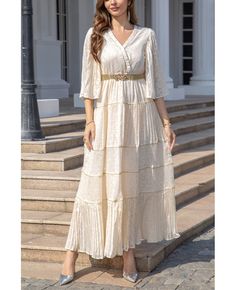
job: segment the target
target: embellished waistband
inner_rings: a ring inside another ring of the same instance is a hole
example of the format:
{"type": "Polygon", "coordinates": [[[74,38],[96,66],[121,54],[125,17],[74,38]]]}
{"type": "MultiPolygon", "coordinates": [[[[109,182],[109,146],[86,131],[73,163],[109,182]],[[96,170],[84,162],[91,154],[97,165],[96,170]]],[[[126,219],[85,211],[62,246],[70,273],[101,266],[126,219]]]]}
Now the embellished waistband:
{"type": "Polygon", "coordinates": [[[139,74],[129,74],[123,73],[125,74],[120,73],[118,74],[102,74],[101,76],[101,80],[103,80],[114,79],[118,81],[119,80],[135,80],[144,78],[145,80],[145,73],[139,74]]]}

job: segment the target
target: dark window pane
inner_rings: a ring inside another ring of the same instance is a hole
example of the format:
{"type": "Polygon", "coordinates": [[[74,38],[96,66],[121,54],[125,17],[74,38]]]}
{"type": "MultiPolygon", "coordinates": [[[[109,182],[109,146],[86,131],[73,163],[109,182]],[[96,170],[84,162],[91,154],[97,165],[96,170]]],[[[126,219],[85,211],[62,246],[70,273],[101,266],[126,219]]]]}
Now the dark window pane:
{"type": "Polygon", "coordinates": [[[63,2],[63,9],[64,7],[63,12],[65,15],[67,12],[67,0],[63,0],[64,4],[63,2]]]}
{"type": "Polygon", "coordinates": [[[193,18],[191,17],[184,17],[183,20],[183,28],[186,29],[190,29],[194,26],[192,24],[193,22],[193,18]]]}
{"type": "Polygon", "coordinates": [[[66,22],[66,18],[65,15],[63,20],[64,22],[64,40],[68,39],[67,38],[67,34],[66,36],[67,31],[66,22]]]}
{"type": "Polygon", "coordinates": [[[187,56],[192,57],[193,53],[193,49],[192,45],[184,45],[183,48],[183,56],[187,56]]]}
{"type": "Polygon", "coordinates": [[[192,78],[192,73],[184,73],[183,76],[183,83],[186,85],[188,85],[190,81],[191,76],[192,78]]]}
{"type": "Polygon", "coordinates": [[[58,0],[58,13],[61,13],[61,0],[58,0]]]}
{"type": "Polygon", "coordinates": [[[60,23],[60,18],[58,14],[57,16],[57,40],[60,40],[60,26],[59,21],[60,23]]]}
{"type": "Polygon", "coordinates": [[[61,72],[62,76],[63,79],[67,80],[67,64],[68,66],[67,59],[67,49],[68,51],[67,44],[67,19],[67,14],[66,16],[67,8],[67,0],[57,0],[56,5],[57,3],[57,36],[58,40],[62,41],[61,52],[61,60],[62,68],[61,72]]]}
{"type": "Polygon", "coordinates": [[[68,79],[67,72],[67,68],[64,68],[64,80],[67,81],[68,79]]]}
{"type": "Polygon", "coordinates": [[[188,43],[192,43],[192,38],[193,40],[192,35],[192,31],[183,31],[183,42],[186,43],[187,42],[188,43]]]}
{"type": "Polygon", "coordinates": [[[183,62],[183,70],[186,71],[192,71],[192,59],[184,59],[183,62]]]}
{"type": "Polygon", "coordinates": [[[184,14],[193,14],[193,3],[183,3],[183,10],[184,14]]]}
{"type": "Polygon", "coordinates": [[[63,64],[64,50],[64,48],[63,44],[62,42],[61,49],[61,62],[63,66],[63,64]]]}
{"type": "Polygon", "coordinates": [[[64,23],[63,22],[64,20],[62,15],[60,15],[60,40],[64,40],[64,23]]]}
{"type": "Polygon", "coordinates": [[[57,0],[56,3],[56,10],[58,14],[59,12],[59,0],[57,0]]]}
{"type": "Polygon", "coordinates": [[[67,45],[64,41],[63,45],[64,47],[64,65],[67,66],[67,45]]]}

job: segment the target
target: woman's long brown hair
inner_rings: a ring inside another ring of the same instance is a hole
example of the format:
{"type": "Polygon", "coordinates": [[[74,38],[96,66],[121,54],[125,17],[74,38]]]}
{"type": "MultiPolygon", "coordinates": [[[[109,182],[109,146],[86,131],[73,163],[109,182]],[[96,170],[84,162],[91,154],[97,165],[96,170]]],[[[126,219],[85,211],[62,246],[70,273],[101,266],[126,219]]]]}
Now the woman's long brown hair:
{"type": "MultiPolygon", "coordinates": [[[[101,49],[103,44],[103,33],[109,29],[110,27],[111,29],[112,18],[110,14],[107,10],[104,4],[104,0],[97,0],[96,7],[96,12],[94,16],[93,23],[93,31],[91,37],[91,48],[90,46],[91,53],[93,57],[97,62],[101,63],[100,56],[101,49]]],[[[134,25],[135,24],[136,26],[137,22],[137,17],[135,11],[135,0],[128,0],[127,14],[130,13],[130,23],[134,25]]]]}

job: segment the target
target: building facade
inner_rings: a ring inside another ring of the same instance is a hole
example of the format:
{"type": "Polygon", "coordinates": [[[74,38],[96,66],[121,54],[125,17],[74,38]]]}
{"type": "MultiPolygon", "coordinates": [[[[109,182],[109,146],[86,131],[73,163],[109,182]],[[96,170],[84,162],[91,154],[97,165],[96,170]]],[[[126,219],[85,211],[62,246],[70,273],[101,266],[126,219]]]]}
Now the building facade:
{"type": "MultiPolygon", "coordinates": [[[[136,0],[136,11],[138,18],[138,24],[153,28],[157,35],[162,65],[169,91],[168,99],[183,99],[187,95],[201,96],[214,94],[214,0],[136,0]]],[[[79,93],[83,43],[86,31],[92,25],[92,21],[95,11],[96,0],[33,0],[34,64],[38,99],[53,99],[66,98],[79,93]]],[[[76,106],[84,106],[79,100],[76,106]]]]}

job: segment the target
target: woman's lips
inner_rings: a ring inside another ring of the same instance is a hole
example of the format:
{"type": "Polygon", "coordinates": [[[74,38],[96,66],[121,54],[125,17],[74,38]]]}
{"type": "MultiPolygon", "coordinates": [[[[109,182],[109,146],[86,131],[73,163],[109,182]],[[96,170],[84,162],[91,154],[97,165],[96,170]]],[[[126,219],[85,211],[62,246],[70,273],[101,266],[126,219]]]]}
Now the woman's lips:
{"type": "Polygon", "coordinates": [[[114,11],[118,10],[118,8],[111,8],[112,11],[114,11]]]}

